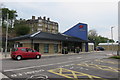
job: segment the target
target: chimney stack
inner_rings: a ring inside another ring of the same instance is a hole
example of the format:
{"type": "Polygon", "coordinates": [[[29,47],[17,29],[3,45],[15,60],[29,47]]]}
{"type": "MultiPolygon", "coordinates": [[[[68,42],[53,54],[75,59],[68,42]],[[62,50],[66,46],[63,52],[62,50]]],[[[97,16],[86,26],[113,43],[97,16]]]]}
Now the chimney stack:
{"type": "Polygon", "coordinates": [[[50,18],[47,18],[48,21],[50,21],[50,18]]]}
{"type": "Polygon", "coordinates": [[[42,16],[38,17],[38,19],[43,19],[40,17],[42,16]]]}
{"type": "Polygon", "coordinates": [[[32,20],[35,20],[35,16],[32,16],[32,20]]]}
{"type": "Polygon", "coordinates": [[[44,15],[43,19],[46,20],[46,17],[44,15]]]}

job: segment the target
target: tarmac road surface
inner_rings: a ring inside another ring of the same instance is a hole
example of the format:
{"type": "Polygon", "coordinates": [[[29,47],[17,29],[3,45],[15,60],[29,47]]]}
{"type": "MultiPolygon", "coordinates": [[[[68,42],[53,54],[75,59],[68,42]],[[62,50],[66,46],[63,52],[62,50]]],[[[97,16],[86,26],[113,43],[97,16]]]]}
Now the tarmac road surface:
{"type": "Polygon", "coordinates": [[[8,77],[8,80],[69,80],[73,79],[80,80],[119,80],[119,73],[120,68],[119,65],[118,60],[114,59],[110,59],[108,58],[109,56],[105,54],[108,52],[95,52],[93,53],[88,53],[72,55],[66,55],[53,57],[49,58],[33,59],[28,59],[19,61],[13,60],[9,58],[7,59],[3,59],[2,62],[2,73],[8,77]]]}

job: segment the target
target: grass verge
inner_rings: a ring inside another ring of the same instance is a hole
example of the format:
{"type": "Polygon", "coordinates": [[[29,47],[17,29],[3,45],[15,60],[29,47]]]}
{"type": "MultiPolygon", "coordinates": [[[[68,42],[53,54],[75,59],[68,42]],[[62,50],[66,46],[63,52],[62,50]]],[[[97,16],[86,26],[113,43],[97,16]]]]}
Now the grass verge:
{"type": "Polygon", "coordinates": [[[120,59],[120,56],[113,56],[109,58],[120,59]]]}

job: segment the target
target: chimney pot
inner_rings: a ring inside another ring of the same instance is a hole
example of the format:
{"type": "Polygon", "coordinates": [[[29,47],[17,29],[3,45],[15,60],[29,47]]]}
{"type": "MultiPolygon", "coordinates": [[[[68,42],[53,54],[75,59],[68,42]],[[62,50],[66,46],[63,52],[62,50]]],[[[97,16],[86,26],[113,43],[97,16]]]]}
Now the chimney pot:
{"type": "Polygon", "coordinates": [[[40,17],[42,16],[38,17],[38,19],[43,19],[40,17]]]}
{"type": "Polygon", "coordinates": [[[48,21],[50,21],[50,18],[47,18],[48,21]]]}
{"type": "Polygon", "coordinates": [[[46,20],[46,17],[44,15],[43,19],[46,20]]]}
{"type": "Polygon", "coordinates": [[[32,20],[35,20],[35,16],[32,16],[32,20]]]}

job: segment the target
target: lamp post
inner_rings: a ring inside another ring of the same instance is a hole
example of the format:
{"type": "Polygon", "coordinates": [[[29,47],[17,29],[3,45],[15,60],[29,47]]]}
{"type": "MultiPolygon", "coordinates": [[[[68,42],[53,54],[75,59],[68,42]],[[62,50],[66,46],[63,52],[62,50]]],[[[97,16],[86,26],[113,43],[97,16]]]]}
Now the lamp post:
{"type": "MultiPolygon", "coordinates": [[[[115,27],[111,27],[111,39],[113,40],[113,28],[115,27]]],[[[112,43],[112,55],[113,53],[113,42],[112,43]]]]}
{"type": "Polygon", "coordinates": [[[7,20],[6,33],[6,41],[5,46],[5,50],[6,54],[5,52],[5,57],[7,57],[7,53],[6,55],[7,51],[7,47],[8,41],[8,20],[9,14],[7,12],[7,20]]]}

